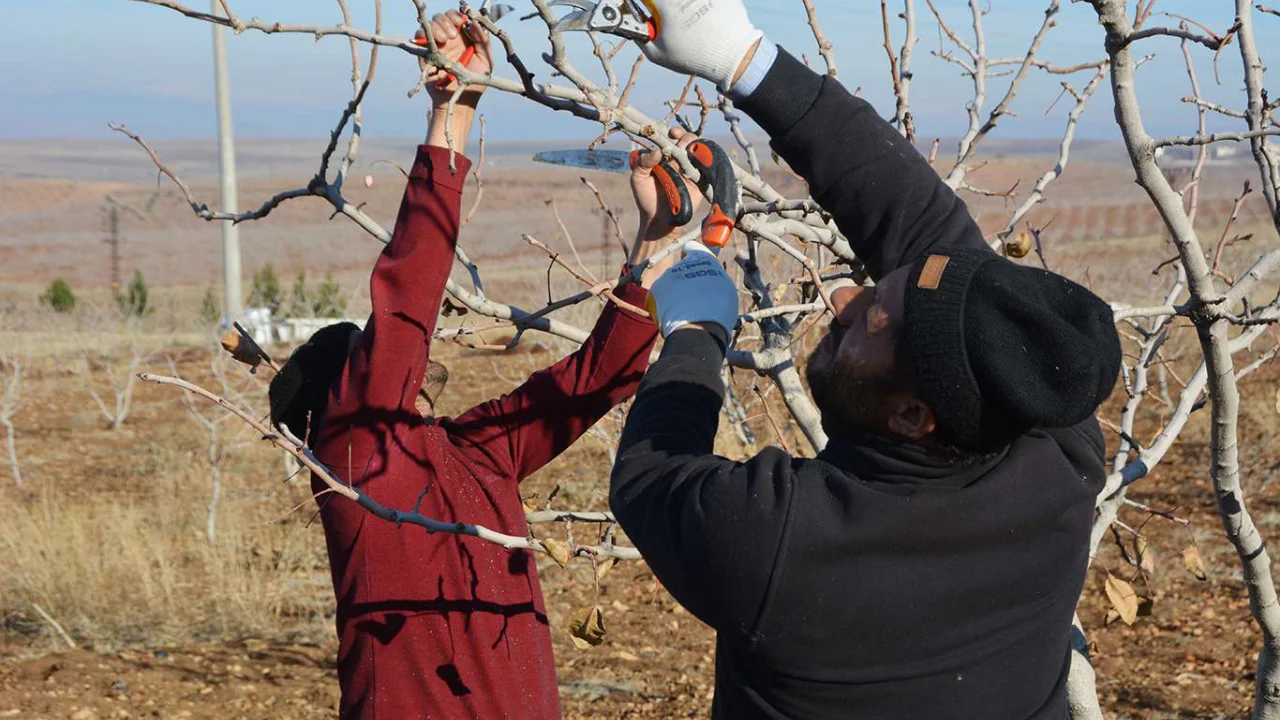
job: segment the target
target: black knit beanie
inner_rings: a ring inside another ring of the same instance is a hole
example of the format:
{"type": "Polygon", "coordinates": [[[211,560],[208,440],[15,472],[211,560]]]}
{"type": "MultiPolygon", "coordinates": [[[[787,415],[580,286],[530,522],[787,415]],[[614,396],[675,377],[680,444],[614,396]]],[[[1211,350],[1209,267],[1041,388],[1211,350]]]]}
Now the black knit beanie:
{"type": "Polygon", "coordinates": [[[999,449],[1034,427],[1064,428],[1086,420],[1111,393],[1121,366],[1121,348],[1111,308],[1089,290],[1054,273],[1015,264],[988,250],[955,247],[919,260],[913,268],[907,289],[905,342],[916,371],[921,399],[931,408],[942,434],[960,448],[978,451],[999,449]]]}
{"type": "Polygon", "coordinates": [[[320,329],[306,343],[295,350],[281,370],[272,380],[269,386],[270,414],[273,428],[283,422],[295,436],[301,439],[308,439],[308,418],[318,420],[326,405],[329,392],[341,373],[347,360],[351,333],[360,329],[352,323],[340,323],[320,329]]]}

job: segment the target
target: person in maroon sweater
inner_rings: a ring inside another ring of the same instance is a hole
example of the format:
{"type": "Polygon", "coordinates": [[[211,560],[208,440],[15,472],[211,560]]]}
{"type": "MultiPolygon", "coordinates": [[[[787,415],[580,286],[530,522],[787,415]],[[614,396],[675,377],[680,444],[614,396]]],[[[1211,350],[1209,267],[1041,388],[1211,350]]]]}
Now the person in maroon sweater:
{"type": "MultiPolygon", "coordinates": [[[[653,320],[609,304],[581,349],[500,398],[479,405],[456,418],[432,419],[415,409],[429,363],[430,346],[457,241],[463,184],[471,163],[459,153],[456,173],[450,173],[446,129],[459,149],[465,147],[482,88],[465,91],[450,120],[444,108],[455,88],[437,89],[435,76],[427,84],[435,103],[428,139],[418,150],[391,241],[378,260],[371,281],[372,313],[362,333],[348,325],[325,329],[295,353],[272,385],[272,417],[309,441],[319,461],[384,505],[447,521],[465,521],[517,536],[528,532],[518,484],[559,455],[614,406],[635,394],[657,336],[653,320]]],[[[534,560],[529,551],[508,551],[479,539],[395,526],[340,498],[319,497],[337,604],[342,718],[560,718],[560,711],[549,627],[534,560]]],[[[652,179],[644,167],[633,177],[643,221],[629,264],[647,260],[676,229],[660,216],[652,179]]],[[[436,18],[431,29],[446,55],[457,59],[469,43],[479,49],[467,68],[478,73],[490,72],[489,40],[480,31],[458,30],[464,18],[454,12],[436,18]]],[[[641,286],[624,284],[614,294],[634,306],[645,307],[648,286],[668,265],[660,262],[647,272],[641,286]]],[[[313,477],[316,493],[325,487],[313,477]]]]}

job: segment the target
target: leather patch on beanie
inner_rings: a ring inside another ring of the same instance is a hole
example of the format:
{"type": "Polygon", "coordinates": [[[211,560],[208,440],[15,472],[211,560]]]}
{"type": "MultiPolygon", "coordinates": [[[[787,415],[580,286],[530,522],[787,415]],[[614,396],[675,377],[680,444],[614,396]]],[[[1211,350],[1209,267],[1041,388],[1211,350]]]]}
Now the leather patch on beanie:
{"type": "Polygon", "coordinates": [[[950,257],[942,255],[932,255],[926,262],[919,276],[917,287],[926,290],[937,290],[940,286],[945,271],[950,261],[950,257]]]}

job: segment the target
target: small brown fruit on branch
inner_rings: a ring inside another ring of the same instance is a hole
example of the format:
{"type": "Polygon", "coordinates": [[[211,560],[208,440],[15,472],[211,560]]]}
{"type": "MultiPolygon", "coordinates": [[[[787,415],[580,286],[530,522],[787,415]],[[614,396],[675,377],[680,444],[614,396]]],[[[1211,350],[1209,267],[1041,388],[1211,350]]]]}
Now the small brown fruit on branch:
{"type": "Polygon", "coordinates": [[[1029,232],[1024,231],[1019,233],[1014,237],[1006,241],[1004,245],[1004,250],[1007,256],[1016,259],[1024,258],[1029,255],[1033,248],[1033,239],[1029,232]]]}

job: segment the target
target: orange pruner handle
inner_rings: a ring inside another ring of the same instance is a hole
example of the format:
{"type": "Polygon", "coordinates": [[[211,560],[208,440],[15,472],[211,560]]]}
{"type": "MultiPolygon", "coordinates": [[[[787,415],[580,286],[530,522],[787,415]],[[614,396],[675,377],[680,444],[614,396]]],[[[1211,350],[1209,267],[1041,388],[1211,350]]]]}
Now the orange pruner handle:
{"type": "MultiPolygon", "coordinates": [[[[468,43],[463,53],[456,62],[460,65],[464,66],[474,58],[476,53],[476,48],[473,44],[468,43]]],[[[451,73],[447,73],[446,76],[437,81],[436,86],[437,90],[442,91],[446,89],[449,85],[458,79],[451,73]]],[[[427,46],[430,44],[425,35],[422,37],[414,37],[414,44],[421,46],[427,46]]],[[[457,26],[460,30],[466,26],[466,23],[457,26]]]]}
{"type": "MultiPolygon", "coordinates": [[[[676,226],[686,225],[692,220],[693,214],[692,200],[680,170],[666,160],[653,167],[652,174],[663,200],[666,202],[672,224],[676,226]]],[[[637,149],[630,154],[630,166],[633,171],[639,166],[644,152],[637,149]]]]}
{"type": "Polygon", "coordinates": [[[655,0],[640,0],[648,12],[648,38],[649,42],[653,42],[657,39],[662,27],[662,17],[660,12],[656,6],[655,0]]]}
{"type": "Polygon", "coordinates": [[[721,206],[717,203],[712,206],[710,213],[704,221],[702,232],[702,242],[709,247],[719,249],[728,245],[736,228],[736,222],[722,211],[721,206]]]}
{"type": "Polygon", "coordinates": [[[725,151],[713,141],[700,139],[689,145],[689,158],[702,176],[700,184],[712,190],[714,203],[709,214],[703,224],[703,243],[709,247],[718,250],[728,245],[736,228],[736,218],[739,210],[740,198],[733,163],[725,151]]]}

